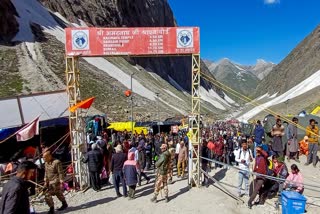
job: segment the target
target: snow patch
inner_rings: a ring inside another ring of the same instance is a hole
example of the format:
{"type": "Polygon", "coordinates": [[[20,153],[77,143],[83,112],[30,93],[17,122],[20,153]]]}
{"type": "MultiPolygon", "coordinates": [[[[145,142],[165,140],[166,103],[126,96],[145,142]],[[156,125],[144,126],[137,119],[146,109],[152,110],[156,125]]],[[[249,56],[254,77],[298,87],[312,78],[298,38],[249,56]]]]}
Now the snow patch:
{"type": "Polygon", "coordinates": [[[56,36],[56,31],[63,32],[63,39],[64,37],[64,31],[54,19],[48,11],[36,0],[12,0],[13,5],[15,6],[16,10],[20,17],[16,17],[19,24],[19,31],[13,39],[13,41],[21,41],[34,42],[34,36],[30,27],[30,23],[36,23],[42,26],[45,32],[52,32],[56,36]]]}
{"type": "Polygon", "coordinates": [[[270,96],[270,98],[275,98],[277,96],[278,92],[270,96]]]}
{"type": "Polygon", "coordinates": [[[239,66],[235,64],[234,65],[238,70],[245,71],[244,69],[239,66]]]}
{"type": "Polygon", "coordinates": [[[226,110],[226,108],[219,102],[215,99],[214,100],[214,96],[212,96],[212,93],[211,93],[201,86],[200,89],[200,97],[201,99],[210,103],[217,108],[221,109],[222,110],[226,110]]]}
{"type": "Polygon", "coordinates": [[[248,120],[257,114],[269,107],[287,101],[288,99],[292,99],[309,91],[315,88],[320,86],[320,80],[319,82],[320,74],[320,70],[317,71],[317,72],[310,76],[306,79],[283,94],[263,104],[258,106],[247,112],[238,119],[247,120],[248,120]]]}
{"type": "Polygon", "coordinates": [[[265,94],[255,99],[257,101],[258,101],[270,96],[268,93],[265,94]]]}
{"type": "Polygon", "coordinates": [[[224,93],[224,98],[228,103],[233,104],[236,102],[233,100],[224,93]]]}
{"type": "MultiPolygon", "coordinates": [[[[84,60],[101,70],[105,72],[110,76],[116,79],[129,89],[131,85],[131,80],[130,75],[127,74],[117,67],[105,59],[100,57],[90,58],[92,57],[83,57],[84,60]]],[[[133,86],[132,87],[132,91],[142,96],[154,101],[156,96],[153,92],[148,89],[138,82],[137,80],[133,79],[132,82],[133,86]]]]}
{"type": "Polygon", "coordinates": [[[162,99],[158,97],[159,100],[171,108],[176,110],[178,112],[184,115],[188,114],[183,110],[170,104],[162,99]]]}
{"type": "Polygon", "coordinates": [[[165,91],[173,97],[174,97],[182,101],[185,101],[183,100],[179,97],[169,90],[165,89],[162,89],[165,91]]]}
{"type": "Polygon", "coordinates": [[[27,49],[33,61],[34,59],[34,62],[37,58],[37,57],[34,46],[36,45],[32,42],[25,42],[27,49]]]}

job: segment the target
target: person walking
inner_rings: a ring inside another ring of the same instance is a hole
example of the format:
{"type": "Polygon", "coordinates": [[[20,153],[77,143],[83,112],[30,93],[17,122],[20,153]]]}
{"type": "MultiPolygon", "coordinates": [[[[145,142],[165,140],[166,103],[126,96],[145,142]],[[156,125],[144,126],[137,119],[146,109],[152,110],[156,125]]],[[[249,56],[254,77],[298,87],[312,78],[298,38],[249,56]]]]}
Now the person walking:
{"type": "Polygon", "coordinates": [[[121,197],[122,196],[127,197],[127,191],[126,184],[124,179],[123,170],[124,163],[127,159],[127,155],[124,153],[123,152],[122,147],[121,145],[117,145],[115,149],[115,153],[116,152],[112,157],[111,164],[111,171],[113,175],[113,183],[116,191],[117,197],[121,197]],[[123,195],[119,192],[120,183],[122,184],[123,190],[123,195]]]}
{"type": "Polygon", "coordinates": [[[169,164],[168,167],[168,180],[169,184],[172,184],[173,180],[173,170],[175,159],[175,148],[169,148],[170,158],[169,164]]]}
{"type": "Polygon", "coordinates": [[[17,171],[16,175],[9,180],[5,185],[2,192],[0,206],[0,214],[30,214],[29,192],[28,191],[28,180],[30,180],[34,177],[35,169],[38,167],[30,161],[24,161],[18,165],[17,171]]]}
{"type": "Polygon", "coordinates": [[[311,124],[306,127],[306,135],[308,138],[308,143],[309,141],[308,148],[308,154],[307,161],[305,165],[309,165],[312,161],[314,167],[316,167],[317,159],[318,144],[319,138],[319,129],[317,125],[316,127],[316,122],[314,119],[310,119],[309,124],[311,124]]]}
{"type": "Polygon", "coordinates": [[[124,177],[125,181],[129,188],[129,194],[128,192],[129,200],[130,200],[134,199],[136,186],[138,182],[138,165],[136,161],[134,159],[134,154],[133,152],[129,152],[128,156],[128,160],[124,162],[123,170],[124,174],[124,177]]]}
{"type": "Polygon", "coordinates": [[[167,151],[167,146],[166,144],[162,144],[160,148],[162,153],[161,154],[157,162],[156,163],[157,171],[155,183],[154,195],[151,199],[151,202],[157,203],[157,197],[162,187],[164,189],[165,199],[165,203],[169,202],[168,192],[167,175],[168,171],[168,167],[170,160],[170,154],[168,150],[167,151]]]}
{"type": "MultiPolygon", "coordinates": [[[[206,160],[209,159],[209,150],[207,146],[207,144],[208,144],[206,140],[203,140],[201,152],[201,156],[203,157],[201,160],[201,169],[206,172],[208,173],[208,166],[209,162],[210,161],[206,160]],[[206,159],[202,159],[204,158],[208,158],[206,159]]],[[[207,175],[204,174],[204,179],[202,183],[203,187],[205,185],[207,187],[209,186],[208,179],[207,175]]]]}
{"type": "Polygon", "coordinates": [[[298,130],[297,128],[298,120],[295,116],[292,120],[292,123],[288,125],[287,130],[287,140],[288,138],[287,147],[287,159],[290,163],[290,159],[294,159],[296,162],[300,162],[298,156],[299,158],[298,149],[299,151],[298,138],[297,140],[298,134],[298,130]]]}
{"type": "Polygon", "coordinates": [[[63,194],[64,173],[62,168],[62,164],[60,160],[54,159],[50,151],[48,150],[44,152],[43,156],[45,163],[45,174],[44,178],[45,186],[48,190],[45,195],[45,200],[49,207],[50,208],[48,214],[50,214],[54,213],[54,202],[52,196],[56,196],[62,203],[61,207],[56,210],[60,211],[65,210],[68,206],[68,205],[65,198],[63,194]]]}
{"type": "Polygon", "coordinates": [[[90,179],[90,183],[92,187],[95,191],[99,191],[101,189],[101,185],[100,174],[102,170],[103,164],[103,156],[97,143],[95,143],[91,145],[91,151],[90,151],[86,154],[84,159],[83,161],[84,163],[88,163],[89,175],[90,179]]]}
{"type": "Polygon", "coordinates": [[[188,157],[187,154],[187,149],[185,145],[184,146],[184,141],[181,141],[180,144],[180,146],[178,158],[178,163],[177,165],[178,173],[177,177],[179,178],[181,175],[183,179],[184,177],[186,164],[187,158],[188,157]]]}
{"type": "Polygon", "coordinates": [[[141,186],[141,182],[142,176],[146,179],[147,183],[148,184],[150,180],[150,178],[145,174],[144,170],[146,165],[146,161],[145,152],[142,146],[140,144],[137,149],[138,151],[138,181],[139,186],[141,186]]]}
{"type": "Polygon", "coordinates": [[[250,162],[254,161],[253,160],[252,153],[250,149],[248,149],[247,141],[245,140],[243,140],[241,144],[242,148],[238,149],[235,153],[235,159],[236,161],[239,165],[240,170],[238,173],[238,196],[241,197],[242,195],[241,191],[243,182],[245,183],[245,195],[249,196],[249,172],[250,162]]]}

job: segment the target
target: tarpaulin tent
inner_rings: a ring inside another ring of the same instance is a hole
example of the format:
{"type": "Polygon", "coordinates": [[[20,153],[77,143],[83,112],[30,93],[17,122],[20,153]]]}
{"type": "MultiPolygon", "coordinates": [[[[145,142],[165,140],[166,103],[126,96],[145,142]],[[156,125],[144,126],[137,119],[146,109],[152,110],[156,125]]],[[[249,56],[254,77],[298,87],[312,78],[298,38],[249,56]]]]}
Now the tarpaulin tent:
{"type": "Polygon", "coordinates": [[[135,127],[135,122],[113,122],[115,123],[110,123],[110,126],[107,127],[107,129],[114,129],[116,131],[129,131],[131,132],[133,126],[134,133],[135,132],[136,132],[140,134],[142,131],[144,134],[148,134],[148,128],[144,127],[135,127]]]}

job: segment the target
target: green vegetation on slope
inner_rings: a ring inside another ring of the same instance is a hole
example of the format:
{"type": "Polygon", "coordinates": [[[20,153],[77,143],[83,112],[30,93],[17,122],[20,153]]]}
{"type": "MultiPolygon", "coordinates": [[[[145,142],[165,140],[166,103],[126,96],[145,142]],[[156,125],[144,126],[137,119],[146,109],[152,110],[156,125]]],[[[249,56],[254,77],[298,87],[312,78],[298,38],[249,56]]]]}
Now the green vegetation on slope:
{"type": "Polygon", "coordinates": [[[16,52],[17,51],[13,48],[4,48],[0,47],[0,76],[1,74],[0,83],[0,98],[12,96],[14,96],[21,93],[23,89],[23,81],[18,68],[18,60],[16,52]]]}

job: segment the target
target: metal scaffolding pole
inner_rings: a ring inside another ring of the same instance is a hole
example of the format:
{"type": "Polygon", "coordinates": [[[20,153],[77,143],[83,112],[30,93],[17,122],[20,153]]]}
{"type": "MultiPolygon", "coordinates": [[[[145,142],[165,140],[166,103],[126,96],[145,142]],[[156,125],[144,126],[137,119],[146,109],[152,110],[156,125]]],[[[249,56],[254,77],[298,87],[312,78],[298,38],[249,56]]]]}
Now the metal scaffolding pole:
{"type": "Polygon", "coordinates": [[[192,134],[191,141],[189,148],[189,163],[191,172],[189,172],[190,176],[189,181],[193,183],[198,187],[200,187],[201,174],[200,173],[200,117],[200,54],[193,54],[192,57],[192,101],[191,130],[192,134]]]}
{"type": "MultiPolygon", "coordinates": [[[[71,142],[71,153],[74,175],[74,183],[75,187],[79,186],[81,190],[82,189],[88,186],[88,173],[87,166],[81,162],[81,158],[83,154],[87,151],[86,144],[85,128],[84,115],[83,111],[79,108],[74,112],[69,112],[69,126],[71,142]]],[[[80,84],[79,57],[66,57],[66,81],[67,91],[69,102],[69,107],[73,106],[81,101],[80,90],[80,84]]]]}

